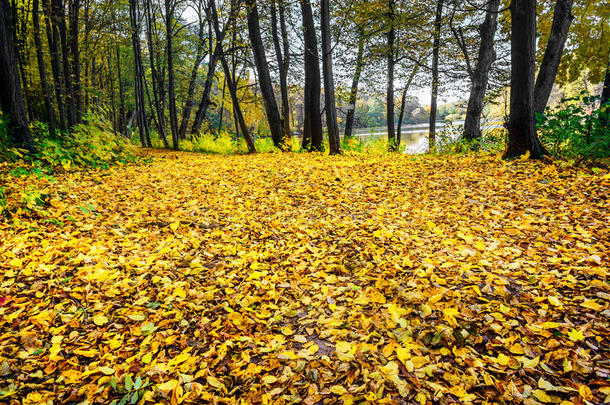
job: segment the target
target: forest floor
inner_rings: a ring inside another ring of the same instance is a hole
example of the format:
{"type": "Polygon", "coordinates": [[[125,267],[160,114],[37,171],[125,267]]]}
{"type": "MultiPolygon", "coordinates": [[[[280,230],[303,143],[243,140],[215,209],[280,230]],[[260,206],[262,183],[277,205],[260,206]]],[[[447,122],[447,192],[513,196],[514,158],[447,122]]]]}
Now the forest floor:
{"type": "Polygon", "coordinates": [[[37,212],[22,210],[0,220],[0,402],[107,403],[112,400],[172,403],[412,403],[451,402],[600,403],[610,401],[610,287],[607,269],[610,257],[609,174],[557,164],[501,161],[498,157],[331,157],[315,155],[216,156],[154,152],[151,164],[121,166],[102,171],[65,173],[54,178],[14,177],[3,186],[13,190],[39,189],[48,205],[37,212]]]}

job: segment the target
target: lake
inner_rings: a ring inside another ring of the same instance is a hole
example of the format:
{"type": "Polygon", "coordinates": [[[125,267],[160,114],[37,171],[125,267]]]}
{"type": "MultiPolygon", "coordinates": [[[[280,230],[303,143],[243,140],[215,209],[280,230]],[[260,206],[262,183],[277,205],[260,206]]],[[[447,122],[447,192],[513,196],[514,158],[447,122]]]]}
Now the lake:
{"type": "MultiPolygon", "coordinates": [[[[402,126],[402,131],[401,150],[409,154],[425,153],[428,149],[429,124],[426,123],[402,126]]],[[[373,128],[358,128],[353,130],[353,136],[365,140],[373,140],[387,138],[387,127],[375,127],[373,128]]],[[[455,127],[455,131],[450,131],[449,135],[452,140],[456,140],[465,121],[456,121],[449,123],[442,121],[436,122],[437,135],[449,126],[455,127]]],[[[483,124],[483,131],[486,131],[502,127],[502,121],[490,121],[483,124]]]]}

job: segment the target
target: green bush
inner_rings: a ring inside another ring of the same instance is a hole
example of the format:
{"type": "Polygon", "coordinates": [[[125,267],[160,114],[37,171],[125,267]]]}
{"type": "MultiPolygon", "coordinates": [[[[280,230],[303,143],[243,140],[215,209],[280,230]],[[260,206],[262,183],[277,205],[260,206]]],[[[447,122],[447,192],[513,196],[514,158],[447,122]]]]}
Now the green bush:
{"type": "Polygon", "coordinates": [[[31,132],[37,149],[37,153],[30,155],[19,149],[12,147],[6,133],[6,125],[4,120],[0,118],[0,160],[9,161],[25,160],[31,162],[37,167],[46,167],[55,169],[61,167],[67,171],[74,167],[105,168],[114,163],[121,162],[125,163],[136,160],[135,150],[128,140],[114,133],[107,123],[93,115],[86,115],[85,123],[74,126],[70,132],[50,131],[46,123],[36,122],[31,125],[31,132]]]}
{"type": "Polygon", "coordinates": [[[553,110],[547,109],[544,114],[537,114],[539,135],[543,144],[552,155],[556,157],[581,161],[593,161],[610,157],[610,131],[608,125],[610,114],[610,102],[600,106],[599,98],[582,93],[579,97],[563,100],[559,107],[553,110]]]}

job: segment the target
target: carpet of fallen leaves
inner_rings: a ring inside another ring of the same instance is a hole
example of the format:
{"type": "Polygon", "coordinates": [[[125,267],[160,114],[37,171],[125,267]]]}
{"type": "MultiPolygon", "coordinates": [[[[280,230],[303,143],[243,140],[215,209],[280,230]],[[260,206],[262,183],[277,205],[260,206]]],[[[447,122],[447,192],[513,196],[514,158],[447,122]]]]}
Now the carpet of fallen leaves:
{"type": "Polygon", "coordinates": [[[210,156],[157,152],[153,163],[57,176],[56,181],[35,180],[50,201],[45,213],[37,217],[25,213],[0,222],[0,401],[12,403],[137,403],[397,403],[602,403],[610,401],[610,286],[608,276],[610,253],[609,209],[610,174],[552,164],[505,162],[495,157],[331,157],[315,155],[210,156]]]}

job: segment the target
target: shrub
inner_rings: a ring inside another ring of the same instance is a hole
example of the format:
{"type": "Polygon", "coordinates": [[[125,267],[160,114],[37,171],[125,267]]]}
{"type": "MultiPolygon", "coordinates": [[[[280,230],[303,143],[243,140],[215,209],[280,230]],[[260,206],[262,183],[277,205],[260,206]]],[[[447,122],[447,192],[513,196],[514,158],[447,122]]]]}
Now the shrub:
{"type": "Polygon", "coordinates": [[[610,157],[610,131],[608,127],[608,122],[610,115],[610,102],[600,106],[599,97],[592,97],[585,93],[581,93],[579,97],[562,100],[561,104],[554,110],[547,109],[544,114],[537,114],[539,134],[542,142],[551,154],[556,157],[575,160],[579,162],[584,160],[593,161],[610,157]]]}

